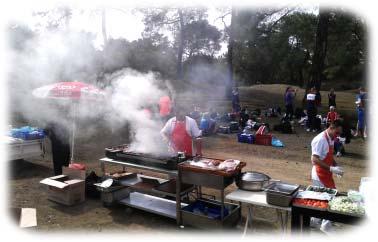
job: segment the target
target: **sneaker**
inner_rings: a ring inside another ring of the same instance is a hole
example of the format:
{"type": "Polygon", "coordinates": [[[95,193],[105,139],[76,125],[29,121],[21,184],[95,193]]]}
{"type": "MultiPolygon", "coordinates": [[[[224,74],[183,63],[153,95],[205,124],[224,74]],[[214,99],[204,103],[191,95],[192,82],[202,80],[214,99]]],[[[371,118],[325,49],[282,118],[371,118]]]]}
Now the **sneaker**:
{"type": "Polygon", "coordinates": [[[314,128],[312,131],[313,133],[317,132],[314,128]]]}
{"type": "Polygon", "coordinates": [[[310,132],[310,129],[306,129],[307,132],[310,132]]]}
{"type": "Polygon", "coordinates": [[[340,151],[338,151],[336,155],[336,157],[341,157],[341,155],[342,155],[340,151]]]}
{"type": "Polygon", "coordinates": [[[311,217],[310,222],[310,226],[311,228],[320,229],[322,221],[322,219],[311,217]]]}
{"type": "Polygon", "coordinates": [[[335,229],[333,227],[331,222],[329,221],[325,222],[322,222],[321,226],[320,227],[320,231],[326,234],[327,235],[331,235],[335,233],[335,229]]]}

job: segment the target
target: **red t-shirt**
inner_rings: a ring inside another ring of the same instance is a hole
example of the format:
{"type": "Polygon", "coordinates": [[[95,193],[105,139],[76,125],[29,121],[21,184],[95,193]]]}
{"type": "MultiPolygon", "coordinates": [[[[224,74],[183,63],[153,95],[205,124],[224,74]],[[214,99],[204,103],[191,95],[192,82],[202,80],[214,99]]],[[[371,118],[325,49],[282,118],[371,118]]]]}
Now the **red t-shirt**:
{"type": "Polygon", "coordinates": [[[327,120],[328,122],[332,122],[338,119],[338,115],[337,112],[328,112],[327,116],[327,120]]]}
{"type": "Polygon", "coordinates": [[[169,115],[171,111],[171,100],[169,96],[164,96],[160,98],[159,103],[160,115],[163,117],[169,115]]]}

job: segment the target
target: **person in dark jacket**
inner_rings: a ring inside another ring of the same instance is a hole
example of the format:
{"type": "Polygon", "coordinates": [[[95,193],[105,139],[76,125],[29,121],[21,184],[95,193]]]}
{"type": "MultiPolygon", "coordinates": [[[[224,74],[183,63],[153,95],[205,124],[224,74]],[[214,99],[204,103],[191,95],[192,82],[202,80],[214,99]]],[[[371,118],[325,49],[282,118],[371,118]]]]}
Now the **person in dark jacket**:
{"type": "Polygon", "coordinates": [[[290,86],[288,87],[287,88],[284,97],[285,102],[286,112],[287,117],[291,120],[294,115],[294,109],[293,105],[294,101],[297,91],[298,90],[294,89],[290,86]]]}
{"type": "Polygon", "coordinates": [[[240,105],[239,92],[237,87],[234,87],[232,91],[232,110],[235,114],[236,113],[240,112],[240,105]]]}
{"type": "Polygon", "coordinates": [[[328,93],[328,98],[329,102],[327,103],[329,103],[329,107],[333,106],[336,107],[336,95],[334,90],[333,87],[330,91],[329,95],[328,93]]]}
{"type": "Polygon", "coordinates": [[[47,126],[45,130],[51,141],[52,152],[54,172],[55,175],[59,175],[62,174],[62,166],[68,166],[70,158],[70,145],[69,130],[63,125],[56,122],[52,122],[47,126]]]}
{"type": "Polygon", "coordinates": [[[316,95],[316,91],[314,87],[310,89],[306,97],[307,101],[306,110],[307,108],[307,118],[308,116],[307,125],[307,130],[305,131],[309,132],[311,131],[316,132],[316,128],[315,121],[317,113],[316,95]]]}

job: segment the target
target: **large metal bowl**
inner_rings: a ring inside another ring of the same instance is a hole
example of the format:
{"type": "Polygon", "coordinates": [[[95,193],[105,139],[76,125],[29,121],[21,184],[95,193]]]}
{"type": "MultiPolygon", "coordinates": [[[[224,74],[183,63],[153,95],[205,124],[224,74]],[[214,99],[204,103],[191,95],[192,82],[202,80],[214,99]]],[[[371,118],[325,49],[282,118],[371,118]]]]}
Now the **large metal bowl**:
{"type": "Polygon", "coordinates": [[[239,188],[243,190],[254,191],[263,191],[273,180],[267,175],[259,172],[255,172],[251,171],[250,172],[246,172],[242,173],[237,177],[236,178],[236,184],[239,188]]]}

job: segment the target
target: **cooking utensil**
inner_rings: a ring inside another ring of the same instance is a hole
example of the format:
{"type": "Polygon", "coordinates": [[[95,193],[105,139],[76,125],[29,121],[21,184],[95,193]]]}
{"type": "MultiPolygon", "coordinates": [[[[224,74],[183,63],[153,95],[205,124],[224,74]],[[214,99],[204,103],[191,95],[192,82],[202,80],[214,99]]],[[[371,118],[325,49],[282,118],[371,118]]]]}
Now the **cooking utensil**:
{"type": "Polygon", "coordinates": [[[281,182],[276,182],[271,184],[266,188],[267,196],[267,203],[273,205],[286,207],[290,205],[293,198],[297,193],[298,190],[300,186],[298,185],[289,184],[281,182]]]}
{"type": "Polygon", "coordinates": [[[103,188],[109,188],[113,183],[113,179],[108,179],[104,181],[99,185],[103,188]]]}
{"type": "Polygon", "coordinates": [[[236,184],[239,188],[243,190],[254,191],[263,191],[267,186],[273,182],[278,182],[281,180],[276,180],[272,179],[267,175],[263,173],[251,171],[249,172],[245,172],[236,177],[236,184]]]}

